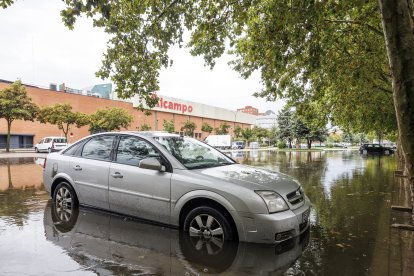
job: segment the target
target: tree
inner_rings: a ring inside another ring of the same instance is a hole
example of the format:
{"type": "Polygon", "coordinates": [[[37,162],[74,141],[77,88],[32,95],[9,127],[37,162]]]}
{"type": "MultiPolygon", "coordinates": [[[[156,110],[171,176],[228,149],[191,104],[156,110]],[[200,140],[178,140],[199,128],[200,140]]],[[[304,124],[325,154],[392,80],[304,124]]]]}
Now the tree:
{"type": "Polygon", "coordinates": [[[163,127],[164,131],[165,131],[169,133],[173,133],[175,130],[174,121],[172,120],[165,120],[164,118],[163,123],[163,127]]]}
{"type": "Polygon", "coordinates": [[[233,133],[235,138],[237,138],[241,136],[242,128],[238,125],[237,124],[234,128],[233,133]]]}
{"type": "Polygon", "coordinates": [[[293,122],[292,113],[289,107],[285,106],[282,110],[278,112],[277,118],[278,130],[278,138],[282,140],[286,140],[288,142],[289,148],[292,148],[292,142],[294,137],[293,130],[293,122]]]}
{"type": "Polygon", "coordinates": [[[101,132],[119,130],[122,128],[128,128],[133,119],[133,118],[125,109],[121,108],[112,108],[110,109],[99,109],[93,114],[89,116],[89,127],[90,125],[89,131],[92,133],[97,133],[101,132]]]}
{"type": "Polygon", "coordinates": [[[269,134],[269,131],[267,129],[255,126],[252,130],[253,136],[257,138],[258,140],[258,141],[262,142],[264,138],[268,138],[269,134]]]}
{"type": "Polygon", "coordinates": [[[247,128],[243,130],[242,133],[241,132],[243,138],[244,138],[248,143],[253,136],[253,133],[251,129],[249,128],[247,128]]]}
{"type": "Polygon", "coordinates": [[[151,130],[151,126],[148,124],[144,123],[140,126],[142,127],[138,127],[138,130],[145,131],[149,131],[151,130]]]}
{"type": "MultiPolygon", "coordinates": [[[[398,125],[399,137],[405,161],[405,170],[411,185],[411,200],[414,205],[414,96],[414,69],[413,65],[414,55],[414,29],[413,0],[400,0],[394,1],[378,0],[382,18],[382,24],[385,36],[386,46],[389,64],[391,69],[393,96],[398,125]]],[[[412,208],[413,220],[414,218],[414,208],[412,208]]]]}
{"type": "Polygon", "coordinates": [[[215,133],[218,135],[225,135],[229,133],[230,125],[226,123],[221,123],[219,127],[217,128],[215,128],[215,133]]]}
{"type": "Polygon", "coordinates": [[[38,108],[36,104],[32,103],[31,98],[27,96],[27,93],[25,88],[20,80],[17,80],[8,87],[4,89],[0,90],[0,118],[4,118],[7,122],[7,132],[6,147],[6,151],[9,152],[10,148],[10,136],[12,121],[17,120],[34,121],[35,118],[38,112],[38,108]]]}
{"type": "Polygon", "coordinates": [[[59,130],[63,132],[66,139],[71,126],[74,125],[78,128],[89,124],[89,119],[87,115],[83,113],[79,112],[72,112],[72,106],[68,104],[57,104],[47,107],[41,108],[36,119],[42,123],[47,123],[57,125],[59,130]]]}
{"type": "Polygon", "coordinates": [[[211,134],[212,130],[213,132],[213,127],[211,126],[206,122],[205,121],[202,125],[201,129],[203,132],[207,132],[207,133],[211,134]]]}
{"type": "Polygon", "coordinates": [[[194,136],[194,132],[197,127],[195,123],[195,122],[186,121],[181,129],[183,132],[184,130],[184,135],[187,136],[193,137],[194,136]]]}

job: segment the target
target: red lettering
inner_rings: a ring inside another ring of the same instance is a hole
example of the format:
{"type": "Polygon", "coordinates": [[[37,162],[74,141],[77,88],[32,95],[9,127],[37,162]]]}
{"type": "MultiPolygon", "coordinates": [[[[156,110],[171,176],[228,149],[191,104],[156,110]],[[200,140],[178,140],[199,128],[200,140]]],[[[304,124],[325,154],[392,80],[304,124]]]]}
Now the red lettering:
{"type": "Polygon", "coordinates": [[[164,101],[163,103],[163,107],[167,109],[168,107],[168,101],[164,101]]]}
{"type": "Polygon", "coordinates": [[[188,108],[188,112],[191,113],[193,111],[193,107],[190,105],[188,108]]]}
{"type": "Polygon", "coordinates": [[[182,113],[185,113],[187,110],[187,105],[184,105],[183,103],[182,108],[182,113]]]}
{"type": "Polygon", "coordinates": [[[170,109],[174,109],[174,103],[173,102],[169,102],[168,108],[170,109]]]}
{"type": "Polygon", "coordinates": [[[162,107],[163,102],[163,98],[160,97],[157,105],[158,107],[162,107]]]}
{"type": "Polygon", "coordinates": [[[177,103],[174,103],[174,110],[182,111],[181,110],[181,104],[177,103]]]}

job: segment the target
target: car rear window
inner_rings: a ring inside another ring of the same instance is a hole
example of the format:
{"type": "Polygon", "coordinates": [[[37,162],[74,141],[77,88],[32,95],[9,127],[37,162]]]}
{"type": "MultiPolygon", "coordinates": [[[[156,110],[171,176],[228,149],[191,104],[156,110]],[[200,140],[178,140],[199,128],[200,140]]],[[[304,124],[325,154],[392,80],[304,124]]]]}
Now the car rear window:
{"type": "Polygon", "coordinates": [[[66,138],[54,138],[54,142],[57,143],[67,143],[67,142],[66,138]]]}

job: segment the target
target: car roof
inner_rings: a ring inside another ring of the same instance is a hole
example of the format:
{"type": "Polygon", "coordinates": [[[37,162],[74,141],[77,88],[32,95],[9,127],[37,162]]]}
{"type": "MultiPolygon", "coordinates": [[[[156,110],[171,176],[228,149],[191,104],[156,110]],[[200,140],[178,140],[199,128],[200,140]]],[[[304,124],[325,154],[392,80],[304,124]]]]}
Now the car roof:
{"type": "Polygon", "coordinates": [[[122,131],[118,133],[127,134],[136,134],[148,137],[180,137],[180,135],[163,131],[122,131]]]}

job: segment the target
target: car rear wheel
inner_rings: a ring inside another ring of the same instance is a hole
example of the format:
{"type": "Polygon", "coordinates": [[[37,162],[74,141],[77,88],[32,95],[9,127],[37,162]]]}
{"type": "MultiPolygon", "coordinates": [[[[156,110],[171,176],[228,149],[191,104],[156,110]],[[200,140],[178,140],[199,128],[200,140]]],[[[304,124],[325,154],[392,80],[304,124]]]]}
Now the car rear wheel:
{"type": "Polygon", "coordinates": [[[39,151],[37,147],[35,147],[35,152],[38,153],[39,153],[39,151]]]}
{"type": "Polygon", "coordinates": [[[48,153],[51,153],[52,152],[51,148],[48,148],[48,153]]]}
{"type": "Polygon", "coordinates": [[[57,186],[54,192],[53,199],[54,202],[57,208],[62,208],[69,210],[72,210],[78,206],[78,200],[75,192],[72,187],[68,183],[64,182],[60,182],[57,186]]]}
{"type": "Polygon", "coordinates": [[[235,236],[234,230],[230,222],[230,218],[218,210],[212,207],[208,206],[200,206],[190,211],[186,217],[184,223],[184,230],[188,233],[190,237],[198,237],[205,240],[210,240],[215,241],[219,243],[228,240],[233,240],[235,236]]]}

